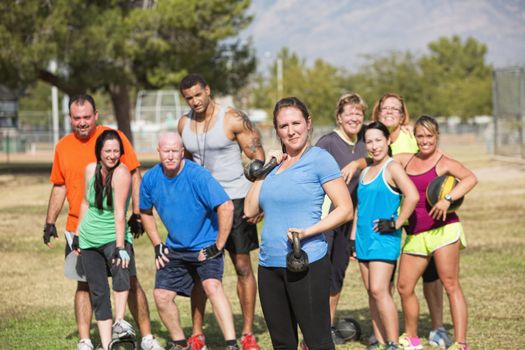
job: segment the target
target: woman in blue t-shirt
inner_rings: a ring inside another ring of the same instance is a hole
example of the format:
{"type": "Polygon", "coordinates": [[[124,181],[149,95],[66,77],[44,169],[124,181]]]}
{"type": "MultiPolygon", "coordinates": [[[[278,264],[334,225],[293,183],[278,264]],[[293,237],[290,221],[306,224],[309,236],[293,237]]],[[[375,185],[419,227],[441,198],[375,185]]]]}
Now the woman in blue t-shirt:
{"type": "Polygon", "coordinates": [[[329,153],[319,147],[311,147],[309,143],[309,133],[312,128],[312,120],[306,107],[300,100],[294,97],[288,97],[279,101],[274,108],[274,126],[277,134],[281,141],[283,152],[270,150],[269,155],[277,160],[278,166],[265,177],[254,182],[245,200],[245,213],[249,218],[264,212],[265,220],[261,238],[258,275],[258,282],[261,305],[274,348],[296,350],[298,345],[298,324],[301,329],[309,349],[334,349],[330,331],[329,294],[330,264],[327,254],[327,244],[323,232],[339,226],[352,218],[352,204],[347,187],[342,178],[337,163],[329,153]],[[308,270],[302,272],[292,272],[286,269],[286,256],[291,250],[291,235],[293,231],[298,232],[302,248],[308,256],[309,262],[308,270]],[[334,206],[334,210],[321,220],[322,204],[326,192],[334,206]]]}

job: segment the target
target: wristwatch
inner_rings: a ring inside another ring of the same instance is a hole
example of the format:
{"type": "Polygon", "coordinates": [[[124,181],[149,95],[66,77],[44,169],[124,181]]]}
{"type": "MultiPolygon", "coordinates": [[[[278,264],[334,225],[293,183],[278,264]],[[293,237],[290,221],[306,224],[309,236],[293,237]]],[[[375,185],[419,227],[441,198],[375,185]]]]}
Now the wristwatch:
{"type": "Polygon", "coordinates": [[[450,194],[448,194],[444,196],[444,199],[448,201],[449,202],[453,202],[453,200],[450,194]]]}

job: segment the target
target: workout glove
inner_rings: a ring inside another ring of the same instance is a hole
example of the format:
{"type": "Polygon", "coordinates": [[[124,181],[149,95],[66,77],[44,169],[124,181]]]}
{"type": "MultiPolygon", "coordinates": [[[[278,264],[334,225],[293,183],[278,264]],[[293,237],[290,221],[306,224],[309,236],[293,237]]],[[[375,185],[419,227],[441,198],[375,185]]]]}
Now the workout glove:
{"type": "Polygon", "coordinates": [[[55,225],[46,223],[44,227],[43,234],[43,243],[47,245],[50,241],[51,237],[59,238],[58,237],[58,236],[55,225]]]}
{"type": "Polygon", "coordinates": [[[72,243],[71,247],[72,251],[79,250],[79,236],[77,235],[73,235],[72,243]]]}
{"type": "Polygon", "coordinates": [[[395,223],[395,219],[379,219],[377,223],[378,231],[380,233],[390,233],[395,231],[396,230],[395,223]]]}
{"type": "Polygon", "coordinates": [[[219,250],[215,243],[203,249],[203,253],[207,261],[208,260],[214,258],[220,255],[222,252],[223,251],[219,250]]]}
{"type": "Polygon", "coordinates": [[[144,232],[144,227],[143,227],[140,215],[138,214],[133,213],[130,217],[128,221],[128,224],[130,228],[131,232],[136,239],[140,237],[144,232]]]}
{"type": "Polygon", "coordinates": [[[169,249],[162,243],[160,243],[155,246],[154,247],[155,255],[155,259],[162,258],[166,256],[165,249],[169,249]]]}
{"type": "Polygon", "coordinates": [[[356,252],[355,244],[355,240],[350,239],[348,245],[348,254],[350,258],[354,257],[354,256],[356,252]]]}
{"type": "Polygon", "coordinates": [[[129,263],[130,257],[125,248],[116,247],[113,253],[113,255],[112,257],[115,261],[115,263],[117,259],[120,259],[122,261],[128,261],[129,263]]]}

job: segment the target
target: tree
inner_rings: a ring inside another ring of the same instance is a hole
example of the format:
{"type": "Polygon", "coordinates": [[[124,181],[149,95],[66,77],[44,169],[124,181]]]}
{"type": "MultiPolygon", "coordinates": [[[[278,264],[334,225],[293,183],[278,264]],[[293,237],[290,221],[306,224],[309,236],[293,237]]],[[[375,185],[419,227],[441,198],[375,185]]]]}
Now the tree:
{"type": "Polygon", "coordinates": [[[422,57],[419,62],[426,84],[425,105],[430,114],[447,116],[454,115],[466,118],[478,115],[490,114],[492,101],[491,92],[491,77],[492,67],[484,62],[487,51],[487,46],[470,37],[463,42],[459,36],[448,38],[442,37],[428,45],[430,53],[422,57]]]}
{"type": "Polygon", "coordinates": [[[423,110],[423,102],[422,95],[424,90],[422,86],[422,77],[417,60],[411,52],[392,52],[386,56],[377,57],[367,56],[367,63],[362,66],[357,73],[348,77],[347,82],[347,86],[349,86],[363,97],[369,106],[369,114],[378,99],[386,93],[391,92],[397,93],[404,97],[408,107],[410,115],[420,115],[423,110]]]}
{"type": "Polygon", "coordinates": [[[0,50],[0,81],[12,87],[23,87],[39,79],[53,85],[69,95],[89,91],[106,91],[110,96],[119,128],[131,139],[130,120],[130,91],[133,87],[156,88],[175,85],[187,72],[199,72],[206,76],[217,92],[229,92],[244,85],[248,76],[256,67],[251,43],[241,43],[230,40],[252,20],[246,13],[250,0],[210,0],[206,1],[190,0],[101,0],[95,1],[73,0],[52,0],[0,1],[0,38],[3,44],[0,50]],[[55,72],[49,68],[52,61],[57,63],[58,68],[55,72]]]}
{"type": "Polygon", "coordinates": [[[371,107],[385,92],[396,92],[404,97],[411,115],[414,119],[423,114],[429,114],[439,116],[449,116],[453,115],[467,118],[477,115],[490,114],[491,108],[491,67],[485,63],[486,46],[471,38],[467,38],[464,43],[457,35],[450,38],[444,37],[428,44],[429,53],[421,57],[415,57],[411,52],[392,52],[385,56],[375,57],[368,57],[367,63],[360,68],[358,72],[348,77],[346,85],[362,95],[371,107]]]}
{"type": "MultiPolygon", "coordinates": [[[[335,120],[335,103],[343,91],[344,76],[341,70],[320,59],[318,59],[309,67],[304,59],[300,58],[297,54],[290,52],[287,48],[283,48],[278,54],[278,58],[282,60],[283,74],[283,97],[290,96],[295,96],[306,103],[314,120],[315,124],[333,124],[335,120]]],[[[270,69],[271,74],[268,78],[261,75],[256,76],[254,80],[254,86],[252,90],[253,103],[256,107],[265,109],[271,113],[273,107],[278,100],[277,91],[277,60],[275,60],[270,69]]]]}

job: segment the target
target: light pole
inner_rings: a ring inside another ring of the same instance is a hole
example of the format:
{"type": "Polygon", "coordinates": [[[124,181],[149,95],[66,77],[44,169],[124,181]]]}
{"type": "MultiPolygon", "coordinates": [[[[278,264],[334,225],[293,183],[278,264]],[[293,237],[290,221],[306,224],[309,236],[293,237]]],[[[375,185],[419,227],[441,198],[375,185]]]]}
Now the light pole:
{"type": "MultiPolygon", "coordinates": [[[[53,140],[53,144],[56,145],[59,139],[59,128],[58,97],[58,91],[57,87],[53,85],[51,88],[52,100],[52,118],[53,140]]],[[[54,60],[49,63],[49,70],[54,74],[56,74],[57,64],[54,60]]]]}
{"type": "MultiPolygon", "coordinates": [[[[280,100],[283,96],[284,87],[283,86],[283,59],[277,56],[276,59],[276,69],[277,91],[277,100],[280,100]]],[[[273,55],[268,51],[267,50],[264,54],[265,58],[271,59],[273,55]]]]}
{"type": "Polygon", "coordinates": [[[282,58],[278,57],[277,60],[277,95],[279,101],[283,96],[283,62],[282,58]]]}

